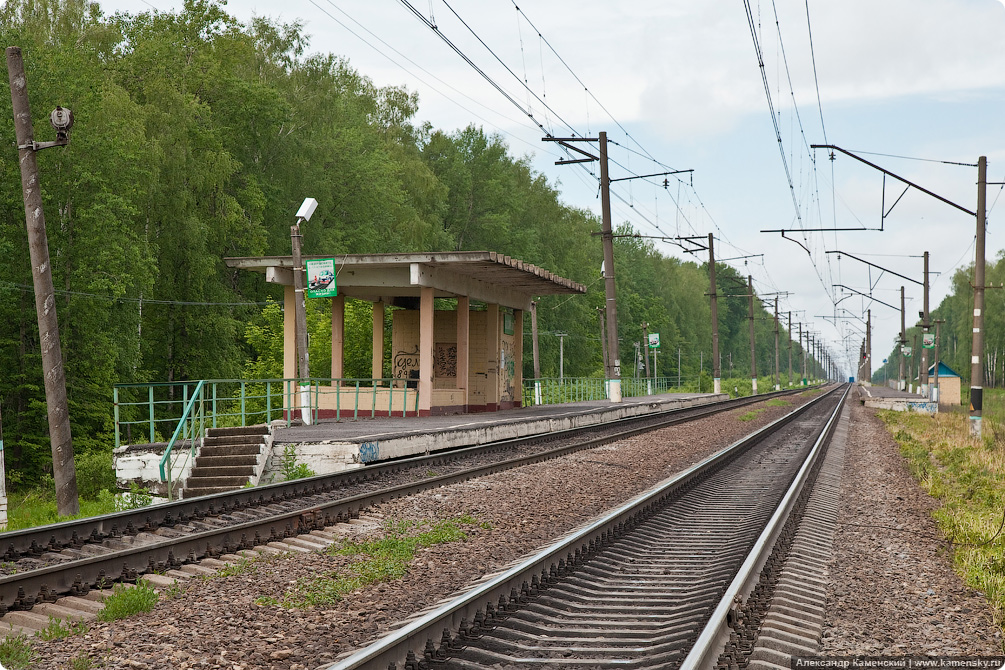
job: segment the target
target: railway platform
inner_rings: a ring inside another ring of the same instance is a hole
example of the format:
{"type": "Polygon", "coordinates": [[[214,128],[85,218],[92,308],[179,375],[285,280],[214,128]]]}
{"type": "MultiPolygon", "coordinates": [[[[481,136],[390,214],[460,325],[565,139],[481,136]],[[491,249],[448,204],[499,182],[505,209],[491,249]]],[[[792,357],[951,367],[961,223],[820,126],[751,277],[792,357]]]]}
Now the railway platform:
{"type": "Polygon", "coordinates": [[[938,412],[938,403],[927,400],[924,396],[883,386],[867,386],[863,385],[858,387],[859,398],[866,407],[899,411],[912,411],[930,414],[938,412]]]}
{"type": "Polygon", "coordinates": [[[482,413],[419,417],[384,417],[337,421],[323,420],[316,424],[285,427],[285,423],[273,428],[273,460],[281,457],[291,445],[298,459],[319,474],[341,470],[372,462],[415,455],[608,422],[617,419],[703,405],[728,399],[728,394],[668,393],[664,394],[627,398],[617,405],[605,400],[545,405],[482,413]]]}

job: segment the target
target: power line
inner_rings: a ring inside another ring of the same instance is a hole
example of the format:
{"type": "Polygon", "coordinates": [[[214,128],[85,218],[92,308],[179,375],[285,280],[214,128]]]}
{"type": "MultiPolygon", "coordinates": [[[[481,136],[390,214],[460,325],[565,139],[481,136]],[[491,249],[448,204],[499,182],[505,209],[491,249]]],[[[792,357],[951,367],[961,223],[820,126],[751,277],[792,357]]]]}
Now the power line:
{"type": "MultiPolygon", "coordinates": [[[[212,302],[190,301],[177,301],[140,298],[120,297],[82,292],[56,289],[55,294],[87,298],[112,302],[120,302],[188,306],[234,307],[255,306],[267,306],[270,302],[212,302]]],[[[32,286],[4,281],[0,281],[0,289],[11,291],[18,291],[26,293],[34,293],[32,286]]]]}
{"type": "MultiPolygon", "coordinates": [[[[410,70],[360,35],[321,6],[314,0],[309,0],[312,5],[348,32],[395,65],[426,86],[446,99],[452,102],[467,113],[508,136],[531,147],[537,148],[537,146],[506,130],[469,109],[455,99],[410,70]]],[[[421,71],[461,96],[469,100],[475,104],[501,116],[499,111],[485,105],[427,70],[367,28],[343,10],[334,4],[332,0],[324,0],[334,9],[340,13],[376,40],[421,71]]],[[[524,122],[509,118],[517,124],[524,122]]],[[[559,154],[549,154],[557,157],[559,154]]]]}
{"type": "Polygon", "coordinates": [[[529,118],[543,132],[550,134],[546,128],[534,116],[532,112],[526,109],[518,102],[499,84],[483,70],[455,44],[444,34],[440,31],[437,25],[428,19],[407,0],[399,0],[399,2],[415,15],[418,19],[430,29],[488,83],[513,105],[529,118]]]}

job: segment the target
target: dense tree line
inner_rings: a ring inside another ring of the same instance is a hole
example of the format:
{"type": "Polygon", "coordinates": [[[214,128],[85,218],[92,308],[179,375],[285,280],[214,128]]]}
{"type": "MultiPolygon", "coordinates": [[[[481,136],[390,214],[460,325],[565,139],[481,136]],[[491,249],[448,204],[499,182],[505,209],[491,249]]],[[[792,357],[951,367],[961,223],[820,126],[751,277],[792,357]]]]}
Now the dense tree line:
{"type": "MultiPolygon", "coordinates": [[[[602,375],[597,308],[604,305],[598,221],[590,212],[563,204],[554,185],[496,137],[475,126],[448,132],[417,121],[418,96],[398,87],[379,88],[336,54],[308,55],[308,38],[301,26],[258,19],[243,25],[212,0],[188,0],[181,12],[103,15],[98,5],[84,0],[10,0],[0,8],[1,42],[23,48],[37,140],[48,138],[48,113],[58,103],[75,111],[71,145],[38,153],[66,371],[75,450],[81,458],[109,453],[113,383],[276,376],[281,294],[257,277],[225,268],[224,256],[289,254],[289,225],[306,194],[319,200],[319,209],[305,230],[304,249],[334,254],[489,249],[528,261],[590,286],[588,296],[547,298],[540,304],[542,375],[558,375],[558,331],[567,332],[565,371],[570,376],[602,375]]],[[[36,321],[12,118],[6,101],[0,131],[5,140],[0,170],[0,393],[9,472],[15,483],[33,484],[51,467],[36,321]]],[[[675,372],[678,347],[685,379],[711,369],[707,266],[666,257],[642,240],[620,237],[616,249],[622,360],[628,377],[643,320],[662,336],[664,358],[675,372]]],[[[725,298],[719,302],[724,371],[729,353],[738,378],[749,371],[746,298],[725,298]]],[[[773,323],[758,306],[758,365],[762,375],[773,369],[773,323]]],[[[369,375],[369,351],[349,351],[346,375],[369,375]]],[[[719,266],[720,292],[734,294],[736,272],[719,266]]],[[[325,305],[313,305],[319,338],[327,335],[325,305]]],[[[368,324],[369,314],[351,305],[348,321],[368,324]]],[[[326,375],[324,354],[311,357],[314,374],[326,375]]],[[[0,99],[10,100],[5,76],[0,99]]]]}

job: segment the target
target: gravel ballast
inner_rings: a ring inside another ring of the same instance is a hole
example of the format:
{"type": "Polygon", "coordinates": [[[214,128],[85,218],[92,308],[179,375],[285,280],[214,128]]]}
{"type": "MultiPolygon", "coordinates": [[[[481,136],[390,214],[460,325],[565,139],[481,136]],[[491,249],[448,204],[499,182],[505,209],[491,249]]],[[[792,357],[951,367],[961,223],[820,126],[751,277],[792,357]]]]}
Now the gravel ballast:
{"type": "Polygon", "coordinates": [[[872,410],[862,406],[853,396],[851,425],[843,476],[841,503],[835,535],[821,647],[826,654],[860,654],[896,656],[914,654],[947,655],[992,655],[1002,653],[1002,632],[992,623],[991,612],[984,595],[964,585],[960,577],[952,570],[949,545],[941,536],[930,513],[939,504],[921,490],[909,472],[895,441],[872,410]]]}
{"type": "MultiPolygon", "coordinates": [[[[334,532],[347,537],[378,536],[387,520],[427,521],[469,515],[488,526],[466,525],[467,540],[421,548],[403,578],[357,590],[331,608],[292,609],[255,603],[261,597],[279,600],[299,579],[332,573],[348,564],[350,558],[316,553],[268,557],[250,563],[247,572],[226,577],[185,580],[178,594],[162,600],[152,612],[111,623],[92,622],[87,633],[62,640],[36,643],[41,655],[33,667],[56,670],[68,667],[72,659],[89,656],[97,667],[165,669],[210,668],[307,670],[316,668],[394,628],[411,615],[438,602],[608,510],[792,409],[762,405],[752,421],[739,420],[752,409],[748,407],[545,462],[442,488],[384,504],[355,523],[338,525],[334,532]]],[[[966,619],[983,623],[980,599],[973,596],[949,617],[947,608],[956,607],[955,591],[936,591],[942,605],[923,603],[943,619],[961,624],[966,619]]],[[[853,557],[859,571],[866,569],[873,556],[855,551],[855,543],[870,533],[841,535],[835,541],[843,564],[853,557]]],[[[837,635],[859,631],[841,611],[856,612],[854,607],[832,608],[829,597],[825,645],[837,635]]],[[[988,648],[961,648],[969,653],[993,653],[996,636],[988,629],[988,648]]],[[[933,552],[933,557],[951,577],[945,557],[933,552]]],[[[849,463],[865,457],[850,444],[849,463]]],[[[849,591],[835,603],[852,603],[857,596],[849,591]]],[[[924,641],[934,643],[942,635],[937,628],[924,641]]],[[[914,610],[914,620],[925,619],[924,608],[914,610]]],[[[917,516],[924,522],[928,509],[920,507],[917,516]]],[[[910,600],[904,607],[917,608],[921,601],[910,600]]],[[[796,395],[793,406],[809,399],[796,395]]],[[[914,486],[908,475],[904,487],[914,486]]],[[[904,630],[897,639],[909,639],[904,630]]],[[[867,541],[871,553],[878,550],[867,541]]]]}

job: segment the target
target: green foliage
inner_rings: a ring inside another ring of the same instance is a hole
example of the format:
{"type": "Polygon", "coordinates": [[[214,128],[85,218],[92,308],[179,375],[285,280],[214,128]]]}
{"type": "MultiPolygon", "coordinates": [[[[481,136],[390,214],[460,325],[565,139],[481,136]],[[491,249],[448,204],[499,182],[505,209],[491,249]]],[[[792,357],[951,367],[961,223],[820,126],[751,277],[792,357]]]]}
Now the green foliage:
{"type": "Polygon", "coordinates": [[[116,509],[119,511],[141,508],[152,504],[153,498],[152,494],[146,489],[141,487],[134,481],[130,483],[129,492],[122,495],[116,500],[116,509]]]}
{"type": "Polygon", "coordinates": [[[95,662],[87,655],[75,656],[70,661],[70,670],[91,670],[96,667],[95,662]]]}
{"type": "Polygon", "coordinates": [[[127,587],[120,584],[115,586],[112,594],[105,599],[103,609],[98,612],[98,619],[102,621],[112,621],[125,618],[135,614],[152,610],[158,602],[159,596],[152,586],[140,579],[135,586],[127,587]]]}
{"type": "Polygon", "coordinates": [[[878,414],[898,443],[912,473],[926,491],[940,503],[932,513],[940,529],[953,543],[953,562],[956,570],[970,586],[986,594],[999,627],[1005,620],[1005,563],[1002,559],[1005,543],[1001,530],[1002,519],[1001,492],[1005,484],[1005,450],[994,440],[977,440],[971,436],[967,415],[959,413],[942,413],[932,416],[903,412],[883,411],[878,414]]]}
{"type": "MultiPolygon", "coordinates": [[[[0,7],[0,39],[23,47],[37,139],[48,139],[47,114],[58,103],[73,109],[77,120],[69,147],[38,155],[46,214],[74,443],[87,497],[111,489],[101,460],[113,443],[111,384],[118,382],[282,377],[282,292],[257,276],[225,267],[224,257],[289,254],[292,217],[306,193],[321,204],[304,233],[304,248],[314,254],[489,250],[519,258],[588,286],[586,296],[544,296],[538,306],[542,376],[558,377],[558,332],[566,332],[564,371],[570,377],[598,377],[602,363],[596,308],[604,304],[598,217],[563,203],[556,187],[508,148],[502,138],[472,126],[450,133],[417,123],[418,97],[401,87],[380,87],[333,54],[306,55],[309,38],[302,25],[257,17],[246,25],[229,16],[221,0],[188,0],[179,11],[121,13],[107,18],[87,0],[11,0],[0,7]]],[[[52,471],[41,363],[16,152],[8,141],[0,165],[0,257],[10,261],[0,265],[0,392],[11,488],[31,488],[52,471]]],[[[707,267],[662,256],[647,240],[617,238],[620,360],[632,362],[642,320],[662,336],[661,370],[681,351],[681,376],[709,389],[710,330],[707,267]]],[[[382,369],[371,373],[370,306],[363,301],[347,300],[345,377],[385,376],[390,370],[390,345],[382,369]]],[[[735,378],[751,367],[745,298],[722,297],[718,306],[723,364],[732,360],[735,378]]],[[[331,376],[331,302],[308,301],[311,375],[331,376]]],[[[773,324],[758,306],[756,362],[759,371],[773,369],[773,324]]],[[[734,294],[738,272],[721,264],[716,270],[721,295],[734,294]]],[[[0,137],[13,138],[13,118],[0,113],[0,137]]],[[[264,418],[268,400],[250,399],[247,408],[264,418]]],[[[525,356],[524,377],[532,377],[531,356],[525,356]]],[[[531,351],[527,318],[524,351],[531,351]]],[[[0,97],[10,97],[3,78],[0,97]]],[[[635,232],[625,223],[616,232],[635,232]]]]}
{"type": "Polygon", "coordinates": [[[44,628],[36,632],[36,636],[45,641],[49,641],[63,639],[75,635],[87,633],[89,629],[88,625],[82,621],[63,621],[50,616],[48,623],[44,628]]]}
{"type": "Polygon", "coordinates": [[[31,667],[37,658],[37,654],[30,641],[25,635],[7,636],[0,641],[0,664],[10,670],[25,670],[31,667]]]}
{"type": "Polygon", "coordinates": [[[770,407],[781,406],[790,406],[791,404],[789,401],[782,398],[775,398],[766,402],[765,405],[770,407]]]}
{"type": "MultiPolygon", "coordinates": [[[[405,575],[417,549],[467,539],[462,525],[488,527],[473,517],[464,515],[450,520],[418,523],[389,521],[381,538],[359,542],[347,542],[339,546],[332,545],[326,551],[331,554],[357,557],[345,570],[318,577],[300,579],[284,596],[279,604],[291,608],[320,607],[331,607],[349,593],[372,584],[397,579],[405,575]]],[[[274,601],[259,599],[259,604],[274,604],[274,601]]]]}
{"type": "Polygon", "coordinates": [[[207,578],[220,578],[248,574],[253,574],[257,571],[261,558],[255,559],[250,559],[242,557],[239,561],[233,563],[229,563],[215,572],[213,575],[207,575],[207,578]]]}
{"type": "Polygon", "coordinates": [[[99,500],[99,494],[103,491],[111,492],[116,490],[116,481],[114,467],[111,453],[104,451],[94,451],[87,453],[76,453],[74,459],[76,468],[78,487],[78,493],[81,499],[88,500],[99,500]]]}
{"type": "Polygon", "coordinates": [[[54,485],[49,475],[37,487],[12,491],[8,497],[8,531],[18,530],[46,525],[74,518],[84,518],[111,513],[117,510],[115,497],[110,491],[100,491],[96,500],[82,500],[80,514],[75,517],[60,517],[57,510],[54,485]]]}
{"type": "Polygon", "coordinates": [[[283,481],[288,481],[315,476],[317,474],[305,464],[298,462],[295,447],[296,446],[288,444],[284,446],[283,456],[281,458],[281,471],[284,477],[283,481]]]}
{"type": "Polygon", "coordinates": [[[748,422],[756,418],[761,413],[765,410],[762,409],[757,409],[746,412],[738,417],[739,421],[748,422]]]}

